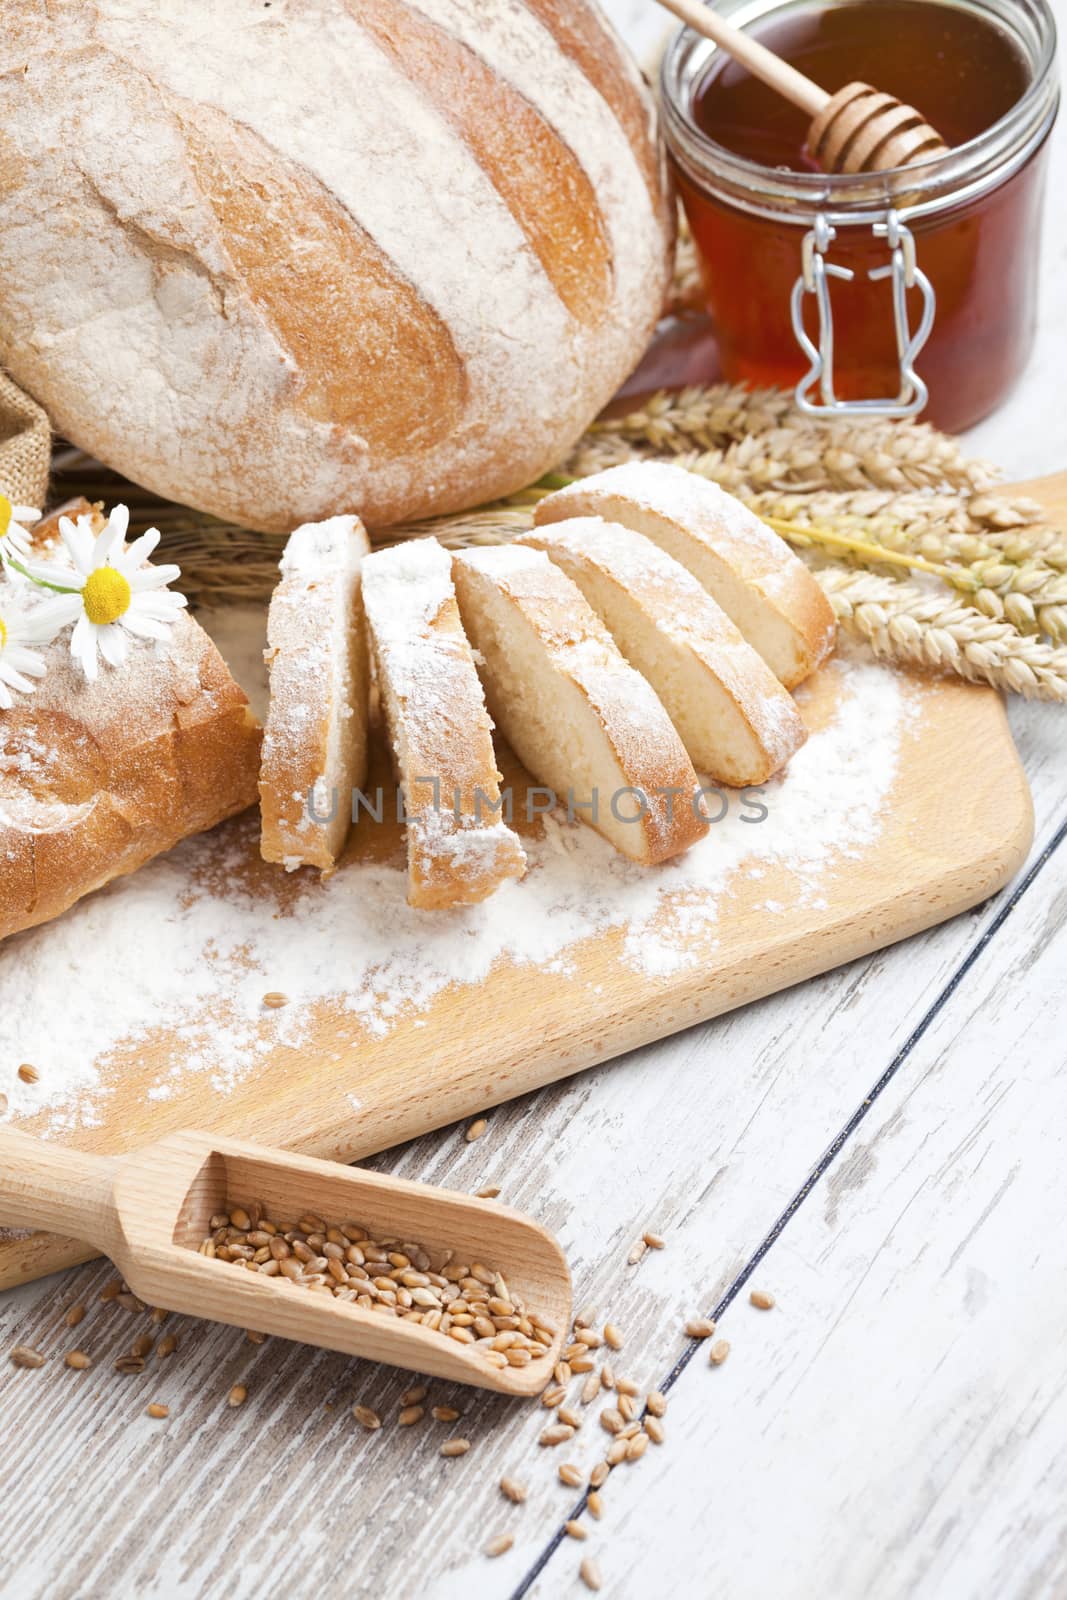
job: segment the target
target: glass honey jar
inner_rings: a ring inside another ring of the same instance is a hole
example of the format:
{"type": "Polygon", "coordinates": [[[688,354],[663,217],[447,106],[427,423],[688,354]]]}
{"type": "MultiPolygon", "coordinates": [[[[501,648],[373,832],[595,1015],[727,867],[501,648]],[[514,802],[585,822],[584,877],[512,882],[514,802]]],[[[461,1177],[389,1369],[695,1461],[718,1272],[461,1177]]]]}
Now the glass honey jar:
{"type": "Polygon", "coordinates": [[[942,429],[958,432],[980,420],[1004,398],[1025,367],[1035,331],[1038,258],[1048,139],[1058,108],[1055,23],[1046,0],[717,0],[716,9],[831,92],[854,80],[866,81],[916,107],[951,146],[949,154],[921,165],[874,174],[828,175],[819,171],[804,150],[808,119],[707,41],[683,30],[663,59],[662,88],[667,143],[696,248],[724,378],[756,385],[795,386],[800,408],[818,414],[924,415],[942,429]]]}

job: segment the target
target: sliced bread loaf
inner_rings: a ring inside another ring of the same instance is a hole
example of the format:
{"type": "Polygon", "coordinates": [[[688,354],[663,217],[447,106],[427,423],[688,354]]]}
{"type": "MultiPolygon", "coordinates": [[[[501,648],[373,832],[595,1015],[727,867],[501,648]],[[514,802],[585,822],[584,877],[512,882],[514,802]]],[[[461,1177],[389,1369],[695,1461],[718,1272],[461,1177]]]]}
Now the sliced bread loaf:
{"type": "Polygon", "coordinates": [[[598,516],[644,534],[688,569],[721,606],[787,689],[807,677],[832,651],[837,633],[833,609],[814,576],[783,541],[742,503],[705,478],[667,462],[630,462],[575,482],[540,501],[533,519],[538,526],[578,517],[598,516]]]}
{"type": "Polygon", "coordinates": [[[625,657],[652,685],[670,716],[695,766],[719,782],[737,787],[760,784],[781,768],[806,738],[806,731],[791,696],[717,603],[686,569],[646,537],[620,525],[582,517],[535,530],[518,542],[544,551],[574,582],[608,628],[625,657]]]}
{"type": "Polygon", "coordinates": [[[688,848],[708,829],[695,801],[698,780],[680,738],[651,686],[622,656],[612,638],[573,582],[540,551],[513,545],[460,551],[453,560],[456,589],[467,632],[479,653],[492,716],[529,772],[575,815],[601,832],[624,855],[645,865],[662,861],[688,848]]]}
{"type": "Polygon", "coordinates": [[[268,615],[269,710],[264,735],[259,785],[262,817],[261,855],[291,870],[306,864],[331,873],[341,853],[350,827],[353,789],[362,786],[366,773],[368,677],[360,592],[361,563],[370,546],[358,516],[344,515],[299,527],[289,538],[280,564],[281,580],[272,597],[268,615]]]}
{"type": "Polygon", "coordinates": [[[432,538],[414,540],[371,554],[364,566],[364,596],[372,656],[395,765],[407,811],[408,903],[428,910],[481,902],[505,881],[522,877],[526,864],[521,842],[500,816],[500,777],[493,751],[490,721],[472,652],[460,620],[448,553],[432,538]]]}

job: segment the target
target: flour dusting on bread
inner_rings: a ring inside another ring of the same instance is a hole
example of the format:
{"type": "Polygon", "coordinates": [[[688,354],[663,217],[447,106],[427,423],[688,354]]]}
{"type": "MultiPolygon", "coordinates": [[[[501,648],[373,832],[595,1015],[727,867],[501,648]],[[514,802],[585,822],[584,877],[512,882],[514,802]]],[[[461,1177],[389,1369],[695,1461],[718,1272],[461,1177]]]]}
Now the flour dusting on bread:
{"type": "Polygon", "coordinates": [[[409,541],[371,555],[364,568],[365,600],[372,653],[384,717],[404,798],[408,832],[409,902],[428,910],[479,902],[506,881],[523,876],[526,857],[518,837],[502,819],[500,781],[491,736],[492,727],[471,649],[459,618],[448,553],[433,538],[409,541]]]}
{"type": "Polygon", "coordinates": [[[281,581],[270,601],[267,658],[270,669],[270,698],[259,783],[262,814],[261,849],[265,859],[283,864],[289,870],[308,864],[328,873],[335,867],[350,829],[352,791],[364,782],[367,760],[368,678],[360,585],[362,562],[370,547],[361,521],[351,514],[300,527],[289,538],[280,563],[281,581]]]}
{"type": "Polygon", "coordinates": [[[543,499],[534,510],[534,522],[539,526],[576,517],[598,516],[643,534],[688,569],[721,606],[787,689],[793,687],[812,672],[831,654],[837,634],[833,609],[814,575],[779,536],[735,498],[704,477],[666,461],[631,461],[579,480],[543,499]]]}

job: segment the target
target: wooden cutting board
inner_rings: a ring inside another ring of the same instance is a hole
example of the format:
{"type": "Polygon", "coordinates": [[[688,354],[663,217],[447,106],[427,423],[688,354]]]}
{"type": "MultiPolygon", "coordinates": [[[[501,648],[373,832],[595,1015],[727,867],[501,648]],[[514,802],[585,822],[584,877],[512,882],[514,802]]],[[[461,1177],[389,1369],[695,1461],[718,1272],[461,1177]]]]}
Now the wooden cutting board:
{"type": "MultiPolygon", "coordinates": [[[[788,865],[766,862],[757,877],[738,871],[722,894],[712,935],[694,933],[693,963],[660,973],[641,970],[623,958],[626,927],[607,927],[568,950],[566,963],[497,963],[482,982],[448,985],[425,1008],[402,1011],[379,1036],[354,1035],[351,1009],[331,998],[309,1002],[309,1030],[298,1049],[279,1043],[238,1083],[219,1093],[203,1073],[180,1078],[164,1099],[149,1096],[162,1058],[175,1049],[174,1037],[131,1040],[109,1057],[106,1095],[92,1127],[63,1128],[45,1113],[21,1119],[20,1126],[102,1152],[134,1148],[171,1129],[190,1127],[235,1134],[338,1160],[358,1159],[840,965],[938,923],[984,899],[1003,885],[1024,860],[1033,834],[1030,798],[998,694],[953,680],[915,679],[908,682],[918,710],[903,730],[899,759],[877,836],[835,864],[820,894],[796,895],[788,865]]],[[[196,845],[198,870],[209,876],[218,862],[239,860],[244,890],[263,896],[264,916],[277,904],[278,874],[257,861],[255,829],[240,818],[196,845]]],[[[86,1247],[46,1235],[0,1240],[0,1288],[88,1258],[86,1247]]],[[[813,729],[833,723],[846,679],[832,669],[814,680],[804,713],[813,729]]],[[[1067,475],[1020,487],[1040,498],[1054,515],[1067,512],[1067,475]]],[[[387,826],[375,832],[374,858],[403,860],[400,832],[387,826]]],[[[18,960],[18,940],[0,950],[0,960],[18,960]]],[[[4,1039],[5,1052],[19,1057],[19,1039],[4,1039]]],[[[506,772],[521,796],[522,774],[506,772]]],[[[57,972],[57,1004],[66,978],[57,972]]]]}

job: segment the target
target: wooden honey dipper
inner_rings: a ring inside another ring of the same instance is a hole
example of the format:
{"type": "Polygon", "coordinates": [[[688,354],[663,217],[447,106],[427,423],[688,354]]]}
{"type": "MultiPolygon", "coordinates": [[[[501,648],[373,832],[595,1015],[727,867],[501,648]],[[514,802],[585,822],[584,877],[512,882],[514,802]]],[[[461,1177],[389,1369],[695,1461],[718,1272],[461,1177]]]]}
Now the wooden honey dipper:
{"type": "Polygon", "coordinates": [[[916,110],[862,82],[851,82],[832,95],[761,44],[726,21],[701,0],[658,0],[659,4],[699,34],[712,40],[754,75],[812,117],[806,143],[810,154],[825,171],[836,173],[868,173],[916,164],[948,153],[948,146],[916,110]]]}

